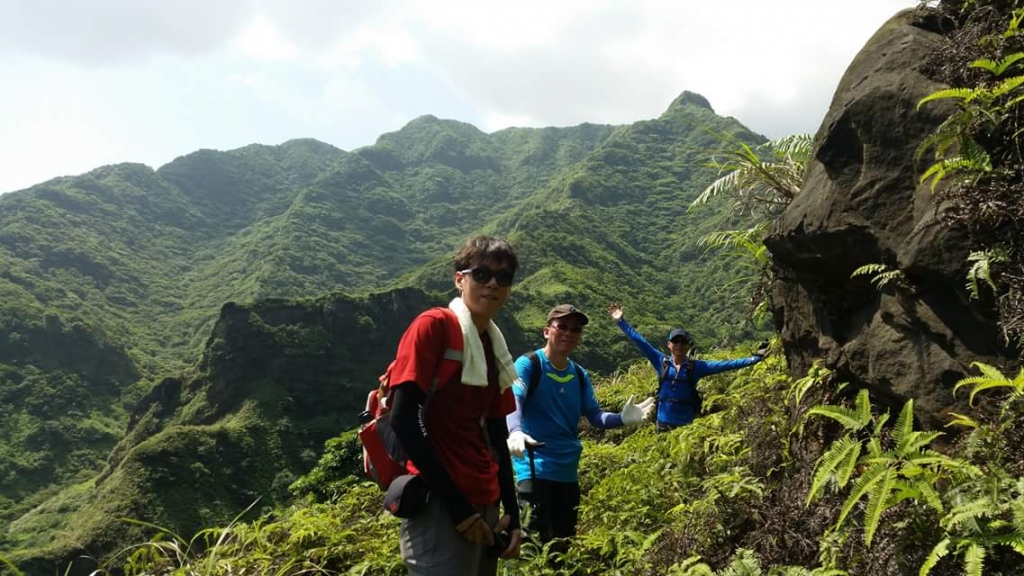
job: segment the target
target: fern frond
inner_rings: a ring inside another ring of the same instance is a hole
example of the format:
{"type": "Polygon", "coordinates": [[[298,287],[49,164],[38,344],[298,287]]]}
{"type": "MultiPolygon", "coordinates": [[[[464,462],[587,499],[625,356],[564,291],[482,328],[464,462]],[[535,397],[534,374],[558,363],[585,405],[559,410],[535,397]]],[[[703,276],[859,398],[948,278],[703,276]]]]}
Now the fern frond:
{"type": "Polygon", "coordinates": [[[964,136],[965,127],[971,124],[973,116],[970,110],[961,110],[946,118],[933,133],[924,138],[915,151],[915,160],[920,160],[928,149],[935,147],[934,159],[941,159],[950,148],[959,143],[964,136]]]}
{"type": "Polygon", "coordinates": [[[762,576],[762,572],[759,560],[750,550],[741,548],[736,551],[735,556],[726,569],[722,572],[722,576],[762,576]]]}
{"type": "Polygon", "coordinates": [[[957,98],[968,102],[974,95],[976,90],[965,88],[951,88],[938,91],[928,95],[920,100],[917,105],[917,110],[919,110],[925,103],[936,100],[950,98],[957,98]]]}
{"type": "Polygon", "coordinates": [[[740,170],[735,170],[719,178],[710,184],[691,204],[691,208],[701,205],[707,204],[710,199],[730,189],[735,188],[737,182],[741,176],[740,170]]]}
{"type": "Polygon", "coordinates": [[[977,428],[981,425],[978,421],[960,413],[952,412],[947,413],[954,418],[944,426],[946,427],[953,426],[963,426],[973,428],[977,428]]]}
{"type": "Polygon", "coordinates": [[[991,501],[987,498],[983,498],[957,506],[946,516],[940,520],[940,525],[948,531],[952,532],[961,528],[964,524],[969,523],[976,527],[978,518],[986,517],[991,513],[992,505],[991,501]]]}
{"type": "MultiPolygon", "coordinates": [[[[1020,102],[1024,100],[1024,95],[1013,98],[1004,105],[1004,109],[1008,110],[1013,107],[1020,102]]],[[[1013,136],[1015,137],[1021,132],[1019,131],[1013,136]]]]}
{"type": "Polygon", "coordinates": [[[1024,556],[1024,539],[1021,539],[1014,542],[1010,543],[1011,548],[1015,550],[1020,555],[1024,556]]]}
{"type": "Polygon", "coordinates": [[[997,97],[1002,96],[1014,90],[1023,84],[1024,84],[1024,75],[1009,78],[996,85],[991,91],[992,97],[997,97]]]}
{"type": "Polygon", "coordinates": [[[770,144],[778,157],[792,157],[798,160],[805,160],[809,158],[813,141],[812,135],[808,133],[803,133],[784,137],[771,142],[770,144]]]}
{"type": "Polygon", "coordinates": [[[855,400],[855,408],[860,425],[861,428],[867,425],[871,419],[871,408],[868,390],[863,388],[858,394],[855,400]]]}
{"type": "Polygon", "coordinates": [[[893,432],[897,445],[896,452],[902,454],[906,452],[905,448],[912,436],[913,432],[913,398],[906,401],[896,421],[893,432]]]}
{"type": "Polygon", "coordinates": [[[996,62],[990,59],[986,58],[981,58],[983,59],[978,59],[972,62],[967,66],[971,67],[980,68],[988,71],[994,74],[997,66],[996,62]]]}
{"type": "Polygon", "coordinates": [[[668,572],[669,576],[715,576],[711,567],[705,563],[701,562],[701,556],[691,556],[685,560],[680,564],[673,565],[668,572]]]}
{"type": "Polygon", "coordinates": [[[1009,67],[1024,57],[1024,53],[1015,53],[1007,56],[997,62],[986,58],[975,60],[968,65],[972,67],[984,69],[990,72],[997,77],[1001,76],[1009,67]]]}
{"type": "MultiPolygon", "coordinates": [[[[1012,380],[1003,375],[997,368],[981,362],[973,362],[971,366],[978,369],[982,372],[982,376],[971,376],[958,381],[954,387],[954,395],[961,386],[975,385],[975,387],[971,392],[969,399],[969,404],[973,405],[974,398],[977,393],[989,389],[1003,387],[1010,387],[1017,393],[1024,392],[1024,379],[1020,376],[1012,380]]],[[[1021,374],[1024,375],[1024,369],[1021,374]]]]}
{"type": "Polygon", "coordinates": [[[862,429],[863,425],[856,412],[846,407],[833,405],[819,405],[809,409],[807,415],[815,415],[824,416],[835,420],[849,430],[854,431],[862,429]]]}
{"type": "Polygon", "coordinates": [[[949,551],[950,539],[947,537],[942,540],[935,545],[926,558],[919,571],[919,576],[926,576],[930,573],[931,569],[935,567],[940,560],[947,555],[949,551]]]}
{"type": "Polygon", "coordinates": [[[1001,370],[995,367],[982,362],[972,362],[972,366],[978,369],[982,374],[984,376],[990,379],[997,380],[1008,380],[1001,370]]]}
{"type": "Polygon", "coordinates": [[[940,453],[928,450],[903,455],[907,462],[919,466],[925,466],[933,464],[938,464],[945,468],[948,466],[956,467],[953,463],[958,462],[940,453]]]}
{"type": "Polygon", "coordinates": [[[906,456],[917,451],[922,448],[930,444],[938,438],[945,434],[942,432],[913,432],[906,438],[899,440],[900,444],[897,447],[897,453],[902,456],[906,456]]]}
{"type": "MultiPolygon", "coordinates": [[[[920,178],[919,182],[923,183],[932,178],[930,188],[934,191],[940,181],[946,178],[954,172],[965,171],[977,173],[984,173],[992,171],[991,161],[986,152],[980,160],[971,159],[964,156],[957,156],[942,160],[930,166],[920,178]]],[[[965,138],[965,142],[970,140],[965,138]]]]}
{"type": "Polygon", "coordinates": [[[916,486],[920,491],[924,502],[938,513],[944,512],[944,507],[942,503],[941,498],[931,483],[920,483],[916,486]]]}
{"type": "Polygon", "coordinates": [[[1013,388],[1015,392],[1020,392],[1019,387],[1015,386],[1014,383],[1008,380],[1001,381],[994,381],[990,380],[978,384],[972,391],[969,398],[969,404],[973,406],[974,398],[976,394],[982,391],[995,388],[1006,387],[1013,388]]]}
{"type": "Polygon", "coordinates": [[[873,428],[873,436],[878,437],[887,421],[889,420],[890,414],[887,410],[886,412],[879,414],[875,421],[875,424],[873,428]]]}
{"type": "Polygon", "coordinates": [[[870,468],[863,473],[856,481],[842,508],[838,519],[836,523],[837,527],[842,525],[848,515],[863,496],[869,493],[878,483],[883,481],[891,471],[887,466],[878,465],[870,468]]]}
{"type": "Polygon", "coordinates": [[[863,275],[876,274],[885,272],[889,270],[889,268],[886,264],[876,263],[870,263],[859,267],[851,273],[851,278],[863,275]]]}
{"type": "Polygon", "coordinates": [[[886,468],[884,473],[878,481],[874,484],[874,488],[868,493],[868,504],[864,519],[865,539],[866,546],[870,547],[873,536],[878,527],[881,518],[881,514],[888,508],[888,501],[891,490],[895,481],[896,471],[890,468],[886,468]]]}
{"type": "Polygon", "coordinates": [[[966,551],[964,555],[964,566],[966,576],[982,576],[984,559],[986,554],[983,547],[975,543],[971,543],[966,551]]]}
{"type": "Polygon", "coordinates": [[[818,468],[815,472],[807,499],[808,505],[812,502],[820,490],[831,477],[836,477],[837,483],[840,487],[845,486],[855,465],[861,449],[861,443],[850,436],[844,436],[833,443],[818,461],[818,468]]]}
{"type": "Polygon", "coordinates": [[[885,458],[883,450],[877,434],[868,440],[866,446],[869,454],[871,458],[877,460],[881,459],[887,461],[891,458],[885,458]]]}
{"type": "Polygon", "coordinates": [[[973,263],[967,274],[967,287],[972,299],[978,299],[980,296],[980,290],[979,281],[984,281],[996,293],[997,288],[991,274],[991,265],[1005,261],[1005,254],[998,250],[987,250],[983,251],[972,251],[968,257],[968,261],[973,263]]]}

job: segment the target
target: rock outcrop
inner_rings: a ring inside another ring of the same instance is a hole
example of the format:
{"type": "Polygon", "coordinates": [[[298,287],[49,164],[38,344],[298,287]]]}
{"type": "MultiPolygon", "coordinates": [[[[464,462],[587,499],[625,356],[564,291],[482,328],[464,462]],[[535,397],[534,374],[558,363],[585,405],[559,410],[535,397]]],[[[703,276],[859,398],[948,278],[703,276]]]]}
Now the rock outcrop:
{"type": "Polygon", "coordinates": [[[940,426],[942,412],[953,403],[952,386],[969,372],[971,362],[978,360],[1011,370],[1018,354],[1006,346],[990,304],[971,300],[965,288],[969,249],[963,233],[936,220],[943,208],[927,185],[917,184],[925,163],[915,160],[917,146],[953,111],[952,104],[934,103],[917,110],[919,99],[945,86],[928,77],[925,62],[943,45],[942,22],[932,13],[910,9],[897,14],[879,29],[850,65],[838,87],[831,106],[815,138],[813,155],[802,192],[780,217],[765,242],[771,252],[778,281],[771,296],[773,311],[793,373],[802,374],[819,357],[843,379],[868,387],[878,398],[896,405],[914,397],[917,415],[929,426],[940,426]],[[870,263],[884,264],[901,276],[879,291],[866,276],[850,277],[853,270],[870,263]]]}

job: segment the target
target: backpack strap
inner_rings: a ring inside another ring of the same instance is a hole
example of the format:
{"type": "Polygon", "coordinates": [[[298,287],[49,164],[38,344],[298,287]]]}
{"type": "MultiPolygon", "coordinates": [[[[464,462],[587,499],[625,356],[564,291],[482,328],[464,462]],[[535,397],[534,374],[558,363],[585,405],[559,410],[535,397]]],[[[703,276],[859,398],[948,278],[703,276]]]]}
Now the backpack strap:
{"type": "MultiPolygon", "coordinates": [[[[455,313],[447,308],[438,307],[446,320],[444,324],[445,336],[445,348],[440,358],[422,407],[425,414],[426,409],[440,385],[442,376],[442,366],[446,360],[455,361],[461,366],[464,356],[464,351],[456,345],[462,343],[462,337],[461,326],[455,313]]],[[[449,379],[455,374],[451,374],[445,379],[449,379]]]]}
{"type": "Polygon", "coordinates": [[[662,358],[661,365],[658,372],[658,380],[656,388],[654,392],[654,396],[656,405],[660,398],[660,393],[664,383],[664,381],[668,371],[670,359],[667,356],[662,358]]]}
{"type": "MultiPolygon", "coordinates": [[[[458,322],[457,316],[450,309],[438,307],[434,309],[442,312],[444,319],[443,327],[444,333],[444,350],[438,360],[422,406],[424,413],[442,382],[454,376],[454,372],[450,370],[448,374],[444,374],[442,368],[446,360],[456,362],[461,367],[464,356],[462,345],[461,327],[458,322]]],[[[391,392],[389,384],[391,372],[395,363],[393,360],[389,365],[384,375],[380,377],[380,387],[378,393],[379,398],[389,397],[391,392]]],[[[390,410],[389,405],[385,409],[390,410]]]]}
{"type": "Polygon", "coordinates": [[[529,380],[527,391],[525,398],[528,398],[532,396],[536,390],[539,384],[542,369],[539,357],[536,351],[532,350],[525,355],[529,360],[531,365],[530,382],[529,380]]]}

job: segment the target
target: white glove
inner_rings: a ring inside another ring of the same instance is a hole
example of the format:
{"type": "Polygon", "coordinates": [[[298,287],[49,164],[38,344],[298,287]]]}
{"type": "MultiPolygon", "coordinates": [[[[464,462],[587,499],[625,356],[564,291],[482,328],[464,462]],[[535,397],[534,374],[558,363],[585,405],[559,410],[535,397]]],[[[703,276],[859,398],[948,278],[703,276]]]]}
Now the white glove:
{"type": "Polygon", "coordinates": [[[507,442],[510,455],[521,458],[524,454],[527,445],[532,445],[537,444],[537,441],[528,435],[518,430],[510,433],[507,442]]]}
{"type": "Polygon", "coordinates": [[[631,395],[625,404],[620,414],[622,420],[625,425],[636,425],[648,418],[654,409],[655,401],[654,397],[649,397],[638,404],[634,404],[635,395],[631,395]]]}

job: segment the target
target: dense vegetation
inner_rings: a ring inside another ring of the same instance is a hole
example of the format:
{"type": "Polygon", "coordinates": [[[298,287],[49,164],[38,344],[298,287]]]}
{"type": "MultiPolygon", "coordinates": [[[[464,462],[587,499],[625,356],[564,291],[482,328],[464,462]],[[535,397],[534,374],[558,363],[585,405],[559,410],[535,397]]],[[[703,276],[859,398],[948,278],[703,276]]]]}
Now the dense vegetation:
{"type": "MultiPolygon", "coordinates": [[[[503,563],[505,574],[841,575],[846,574],[976,574],[983,564],[986,574],[1017,574],[1024,552],[1024,494],[1021,488],[1024,373],[1012,381],[983,366],[981,375],[963,383],[977,405],[969,415],[957,416],[956,434],[915,430],[912,401],[897,415],[871,408],[865,392],[858,394],[820,369],[797,381],[784,374],[784,361],[777,355],[752,368],[707,379],[708,413],[691,425],[666,434],[655,434],[650,423],[637,430],[586,431],[581,474],[582,500],[580,534],[564,556],[528,543],[520,560],[503,563]],[[926,447],[942,435],[947,438],[943,454],[926,447]]],[[[351,431],[330,441],[317,467],[290,486],[298,503],[249,522],[237,522],[200,532],[194,539],[173,534],[158,525],[145,526],[153,540],[106,560],[97,568],[105,573],[152,574],[334,573],[392,575],[405,573],[398,554],[397,521],[382,510],[379,489],[360,475],[360,451],[351,431]]],[[[597,382],[601,405],[616,408],[631,394],[649,393],[654,377],[649,365],[636,365],[597,382]]],[[[78,560],[79,568],[96,569],[95,561],[78,560]]]]}
{"type": "Polygon", "coordinates": [[[1019,138],[1024,128],[1024,10],[1016,0],[946,2],[941,13],[955,23],[955,30],[929,63],[937,77],[952,87],[927,96],[918,106],[935,106],[938,101],[951,101],[956,104],[948,118],[933,135],[922,143],[918,154],[930,159],[921,180],[928,181],[950,208],[941,217],[943,224],[964,228],[971,249],[968,287],[973,297],[993,302],[1007,341],[1024,351],[1024,157],[1019,138]]]}

